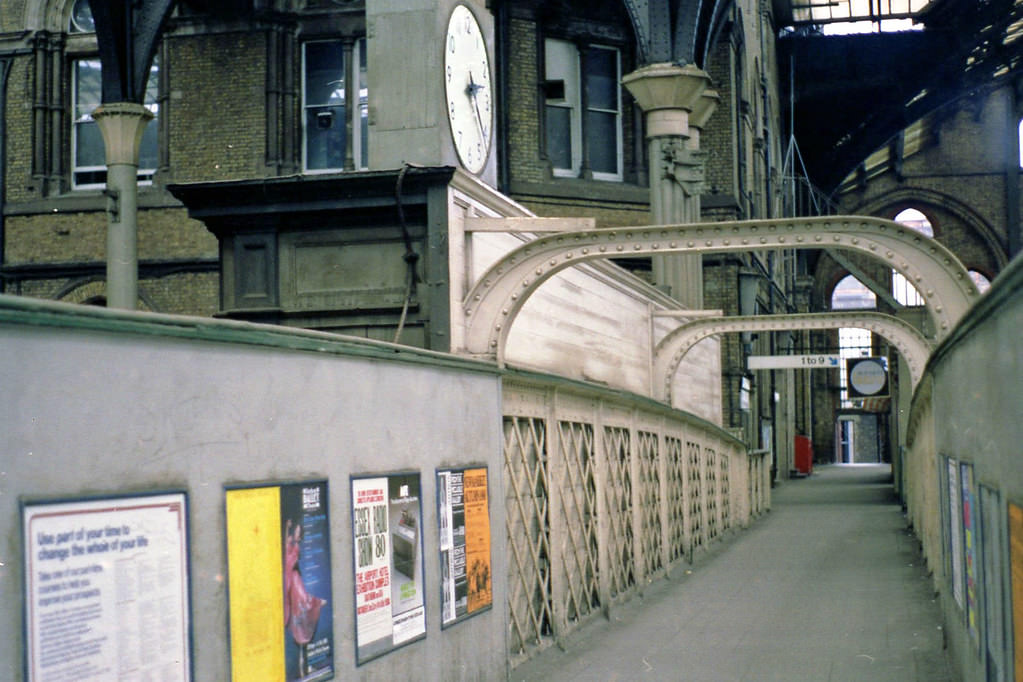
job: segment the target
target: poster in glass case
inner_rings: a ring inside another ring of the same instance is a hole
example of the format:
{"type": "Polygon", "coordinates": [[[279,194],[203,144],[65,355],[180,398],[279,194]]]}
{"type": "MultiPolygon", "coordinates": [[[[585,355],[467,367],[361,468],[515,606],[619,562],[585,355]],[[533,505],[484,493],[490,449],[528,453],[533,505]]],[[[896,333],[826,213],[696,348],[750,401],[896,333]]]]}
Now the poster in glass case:
{"type": "Polygon", "coordinates": [[[191,680],[187,513],[185,492],[109,497],[72,501],[36,502],[23,504],[26,647],[26,673],[28,681],[61,680],[159,679],[177,682],[191,680]]]}
{"type": "Polygon", "coordinates": [[[272,678],[293,682],[307,682],[332,679],[334,675],[333,608],[329,543],[328,490],[326,481],[232,489],[226,492],[232,680],[266,679],[269,670],[272,678]]]}
{"type": "Polygon", "coordinates": [[[372,477],[352,477],[351,484],[353,519],[353,556],[355,592],[356,658],[359,665],[426,636],[426,630],[421,523],[422,519],[420,474],[416,473],[399,473],[372,477]]]}
{"type": "Polygon", "coordinates": [[[486,467],[438,470],[437,477],[441,580],[442,628],[487,609],[492,605],[492,581],[487,473],[486,467]]]}

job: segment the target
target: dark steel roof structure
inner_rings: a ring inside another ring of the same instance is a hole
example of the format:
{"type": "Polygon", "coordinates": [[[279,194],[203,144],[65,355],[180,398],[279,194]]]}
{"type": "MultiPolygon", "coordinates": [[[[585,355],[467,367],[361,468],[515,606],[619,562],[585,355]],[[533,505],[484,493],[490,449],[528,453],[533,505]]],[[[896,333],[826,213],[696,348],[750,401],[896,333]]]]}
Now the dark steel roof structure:
{"type": "MultiPolygon", "coordinates": [[[[1023,67],[1023,0],[933,0],[911,17],[922,30],[871,34],[823,35],[815,28],[839,19],[799,19],[799,10],[825,4],[820,0],[798,4],[799,0],[775,0],[775,18],[792,28],[779,40],[779,68],[784,86],[788,89],[790,68],[795,91],[785,96],[786,109],[791,95],[793,127],[810,179],[825,192],[832,192],[869,154],[881,147],[911,123],[979,89],[1014,81],[1023,67]]],[[[896,4],[897,0],[870,0],[871,8],[896,4]]],[[[874,20],[905,15],[895,13],[888,15],[875,11],[874,20]]],[[[849,5],[850,0],[828,1],[829,6],[849,5]]]]}

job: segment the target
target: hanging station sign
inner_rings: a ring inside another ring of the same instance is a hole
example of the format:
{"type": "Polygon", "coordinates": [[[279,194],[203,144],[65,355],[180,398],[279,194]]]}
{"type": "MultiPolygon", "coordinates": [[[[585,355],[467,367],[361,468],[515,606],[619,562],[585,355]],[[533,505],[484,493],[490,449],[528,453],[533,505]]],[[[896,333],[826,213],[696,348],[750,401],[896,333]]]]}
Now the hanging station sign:
{"type": "Polygon", "coordinates": [[[846,362],[846,366],[848,381],[848,395],[849,399],[887,397],[889,393],[887,359],[882,357],[849,358],[846,362]]]}
{"type": "Polygon", "coordinates": [[[838,369],[841,365],[841,357],[837,354],[812,354],[808,355],[748,356],[748,369],[752,370],[759,369],[838,369]]]}

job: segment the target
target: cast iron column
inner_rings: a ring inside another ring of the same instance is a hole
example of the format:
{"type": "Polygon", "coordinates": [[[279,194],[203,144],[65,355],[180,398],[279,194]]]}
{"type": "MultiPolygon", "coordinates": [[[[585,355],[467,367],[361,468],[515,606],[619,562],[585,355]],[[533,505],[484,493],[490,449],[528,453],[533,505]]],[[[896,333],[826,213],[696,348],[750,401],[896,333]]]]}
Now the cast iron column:
{"type": "MultiPolygon", "coordinates": [[[[652,222],[657,225],[700,222],[700,196],[703,186],[705,155],[699,148],[699,131],[715,108],[718,100],[716,93],[706,91],[711,80],[707,73],[692,65],[678,66],[667,62],[645,66],[625,76],[622,82],[643,109],[646,117],[652,222]]],[[[660,285],[667,285],[673,297],[691,309],[703,308],[702,259],[700,255],[653,256],[652,261],[654,281],[660,285]]]]}
{"type": "Polygon", "coordinates": [[[102,133],[105,143],[107,167],[108,224],[107,239],[107,307],[133,310],[136,306],[138,274],[137,259],[137,174],[141,140],[146,126],[154,115],[141,104],[122,102],[103,104],[92,113],[102,133]]]}

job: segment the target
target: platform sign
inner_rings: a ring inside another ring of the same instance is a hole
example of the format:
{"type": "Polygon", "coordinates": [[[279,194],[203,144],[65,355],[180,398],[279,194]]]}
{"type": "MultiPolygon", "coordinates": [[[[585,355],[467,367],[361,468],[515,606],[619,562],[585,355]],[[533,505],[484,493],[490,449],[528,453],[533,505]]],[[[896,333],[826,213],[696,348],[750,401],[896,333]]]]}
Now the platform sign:
{"type": "Polygon", "coordinates": [[[186,498],[184,492],[137,496],[26,504],[23,508],[27,677],[28,681],[55,680],[102,681],[116,679],[157,679],[177,682],[191,679],[186,498]]]}
{"type": "Polygon", "coordinates": [[[887,359],[882,357],[864,357],[847,359],[848,395],[849,399],[862,398],[876,398],[889,396],[889,387],[887,365],[887,359]]]}
{"type": "Polygon", "coordinates": [[[841,357],[836,354],[812,354],[808,355],[748,356],[748,369],[752,370],[757,369],[839,369],[841,365],[841,357]]]}

